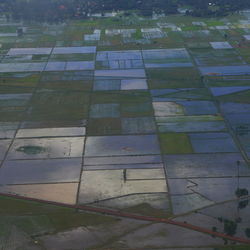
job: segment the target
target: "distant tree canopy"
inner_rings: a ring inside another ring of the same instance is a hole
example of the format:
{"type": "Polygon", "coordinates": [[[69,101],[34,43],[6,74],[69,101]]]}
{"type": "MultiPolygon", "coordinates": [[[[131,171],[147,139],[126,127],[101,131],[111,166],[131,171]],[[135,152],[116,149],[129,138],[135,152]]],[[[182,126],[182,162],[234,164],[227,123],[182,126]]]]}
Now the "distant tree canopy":
{"type": "Polygon", "coordinates": [[[221,16],[246,8],[250,8],[250,1],[244,0],[169,0],[0,0],[0,12],[11,14],[14,19],[18,19],[29,20],[54,22],[55,21],[62,21],[66,19],[77,18],[84,18],[89,14],[94,12],[119,11],[137,10],[142,15],[147,16],[151,16],[153,12],[160,14],[160,13],[169,14],[174,14],[178,13],[178,7],[185,5],[186,6],[190,6],[190,10],[187,11],[186,15],[203,16],[221,16]]]}

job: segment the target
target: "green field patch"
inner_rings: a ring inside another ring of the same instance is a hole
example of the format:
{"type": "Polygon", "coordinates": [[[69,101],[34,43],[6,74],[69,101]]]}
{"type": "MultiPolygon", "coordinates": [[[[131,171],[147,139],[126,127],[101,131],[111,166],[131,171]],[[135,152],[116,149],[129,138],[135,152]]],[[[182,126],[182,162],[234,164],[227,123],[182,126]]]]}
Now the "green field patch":
{"type": "Polygon", "coordinates": [[[94,135],[92,136],[99,135],[110,135],[121,134],[121,122],[120,118],[96,118],[94,119],[89,119],[87,129],[87,135],[94,135]]]}
{"type": "Polygon", "coordinates": [[[194,58],[194,59],[199,66],[211,66],[224,65],[222,66],[231,65],[236,65],[245,64],[245,63],[240,56],[235,50],[217,49],[218,50],[210,49],[193,49],[192,48],[191,53],[194,58]]]}
{"type": "Polygon", "coordinates": [[[206,21],[206,24],[209,26],[224,26],[225,24],[225,23],[219,20],[208,20],[210,21],[206,21]]]}
{"type": "Polygon", "coordinates": [[[193,31],[200,30],[204,27],[199,26],[191,25],[190,26],[186,26],[182,27],[182,31],[193,31]]]}
{"type": "Polygon", "coordinates": [[[239,53],[245,61],[246,63],[250,63],[250,48],[246,48],[244,47],[242,48],[237,48],[237,49],[239,53]]]}
{"type": "Polygon", "coordinates": [[[187,134],[183,133],[161,133],[160,136],[160,141],[161,149],[163,154],[186,154],[193,153],[192,146],[189,138],[187,134]]]}
{"type": "Polygon", "coordinates": [[[149,87],[150,89],[165,88],[179,88],[200,87],[202,86],[201,79],[199,72],[194,68],[169,68],[167,69],[146,69],[146,72],[148,80],[149,87]]]}
{"type": "Polygon", "coordinates": [[[222,102],[233,102],[246,103],[250,103],[250,90],[246,91],[244,91],[232,94],[219,97],[217,98],[222,102]]]}
{"type": "MultiPolygon", "coordinates": [[[[167,218],[171,216],[173,214],[168,210],[156,208],[145,202],[146,203],[142,203],[135,206],[129,207],[122,210],[125,212],[137,214],[148,216],[152,216],[157,218],[167,218]]],[[[160,232],[164,235],[165,237],[164,232],[160,232]]]]}
{"type": "Polygon", "coordinates": [[[208,49],[212,47],[210,45],[209,42],[205,41],[187,41],[186,43],[186,47],[190,49],[208,49]]]}
{"type": "MultiPolygon", "coordinates": [[[[59,206],[50,205],[45,203],[41,203],[21,200],[10,198],[0,197],[0,216],[3,217],[9,216],[9,220],[11,224],[18,225],[21,230],[29,232],[33,234],[32,230],[35,226],[37,230],[45,230],[57,232],[81,226],[92,226],[110,223],[118,221],[119,219],[109,217],[102,215],[83,212],[68,208],[64,208],[59,206]],[[36,222],[36,225],[32,224],[36,222]]],[[[8,223],[1,223],[2,227],[8,226],[8,223]]],[[[5,222],[2,219],[1,217],[1,222],[5,222]]]]}
{"type": "Polygon", "coordinates": [[[112,91],[106,92],[108,91],[103,92],[99,91],[101,92],[94,92],[92,95],[91,99],[92,103],[130,103],[128,102],[139,103],[149,102],[151,101],[151,97],[149,92],[147,91],[112,91]]]}
{"type": "Polygon", "coordinates": [[[1,216],[1,213],[0,215],[0,237],[8,237],[8,236],[14,228],[23,232],[28,235],[33,236],[37,235],[42,234],[50,233],[54,231],[54,229],[48,217],[44,215],[30,216],[1,216]]]}
{"type": "Polygon", "coordinates": [[[215,41],[225,41],[225,39],[221,32],[217,30],[199,30],[197,31],[185,31],[181,32],[182,37],[185,42],[185,44],[192,43],[198,43],[196,44],[202,43],[200,44],[215,41]]]}
{"type": "Polygon", "coordinates": [[[187,79],[194,80],[199,80],[200,78],[200,76],[199,71],[193,68],[171,68],[169,69],[147,69],[146,71],[148,79],[157,80],[168,80],[166,79],[175,80],[183,80],[185,75],[186,80],[187,79]]]}
{"type": "Polygon", "coordinates": [[[90,91],[92,88],[93,82],[89,80],[75,81],[64,81],[60,80],[62,81],[47,81],[40,83],[39,82],[39,87],[48,89],[61,90],[73,90],[90,91]]]}
{"type": "Polygon", "coordinates": [[[40,74],[38,73],[3,73],[2,75],[1,73],[0,85],[3,86],[11,86],[28,87],[35,87],[39,81],[40,77],[40,74]]]}
{"type": "Polygon", "coordinates": [[[42,153],[46,151],[46,148],[45,148],[38,146],[32,146],[26,145],[28,146],[23,146],[16,149],[16,151],[25,153],[26,154],[33,155],[42,153]]]}
{"type": "Polygon", "coordinates": [[[0,110],[0,122],[15,122],[23,120],[25,113],[21,111],[23,111],[23,108],[22,110],[18,110],[12,109],[14,110],[3,111],[5,110],[0,110]]]}
{"type": "Polygon", "coordinates": [[[32,88],[20,86],[13,86],[1,85],[0,83],[0,94],[8,94],[25,93],[32,93],[34,89],[32,88]]]}
{"type": "Polygon", "coordinates": [[[66,91],[60,91],[42,90],[35,93],[32,99],[31,106],[29,112],[27,116],[27,120],[34,120],[38,121],[47,120],[81,120],[87,116],[88,109],[89,95],[90,94],[82,92],[66,91]]]}
{"type": "Polygon", "coordinates": [[[226,87],[243,86],[248,86],[250,85],[249,80],[250,80],[248,76],[226,76],[222,77],[209,77],[208,76],[207,81],[210,87],[226,87]]]}
{"type": "Polygon", "coordinates": [[[138,117],[151,116],[154,114],[152,104],[151,102],[145,102],[139,103],[133,102],[135,103],[130,102],[132,103],[122,103],[121,108],[121,116],[124,117],[138,117]]]}
{"type": "Polygon", "coordinates": [[[152,94],[154,97],[163,98],[172,98],[194,100],[192,99],[199,100],[210,100],[212,96],[211,95],[209,91],[205,88],[193,88],[187,89],[183,88],[185,89],[175,89],[176,91],[172,93],[165,93],[153,94],[154,90],[152,90],[152,94]]]}
{"type": "Polygon", "coordinates": [[[85,54],[54,54],[50,56],[49,61],[93,61],[95,56],[95,55],[91,53],[87,54],[89,53],[85,54]]]}
{"type": "Polygon", "coordinates": [[[140,29],[136,29],[136,32],[132,34],[132,37],[136,39],[142,39],[142,34],[140,29]]]}

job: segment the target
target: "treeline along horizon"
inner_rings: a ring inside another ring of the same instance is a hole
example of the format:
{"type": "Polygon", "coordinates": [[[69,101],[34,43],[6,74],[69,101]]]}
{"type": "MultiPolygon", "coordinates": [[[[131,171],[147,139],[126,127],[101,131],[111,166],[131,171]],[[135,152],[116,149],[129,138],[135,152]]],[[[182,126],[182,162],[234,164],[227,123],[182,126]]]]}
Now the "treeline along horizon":
{"type": "Polygon", "coordinates": [[[11,17],[17,20],[24,20],[45,21],[52,22],[56,21],[60,22],[69,19],[83,19],[92,13],[99,12],[103,13],[109,11],[125,11],[125,14],[129,14],[129,10],[137,11],[139,15],[150,16],[154,13],[174,14],[178,14],[178,8],[184,6],[188,6],[186,13],[188,15],[204,17],[213,16],[223,16],[240,10],[246,8],[250,8],[250,1],[244,0],[167,0],[92,0],[18,0],[0,0],[0,10],[1,14],[5,14],[9,18],[11,17]]]}

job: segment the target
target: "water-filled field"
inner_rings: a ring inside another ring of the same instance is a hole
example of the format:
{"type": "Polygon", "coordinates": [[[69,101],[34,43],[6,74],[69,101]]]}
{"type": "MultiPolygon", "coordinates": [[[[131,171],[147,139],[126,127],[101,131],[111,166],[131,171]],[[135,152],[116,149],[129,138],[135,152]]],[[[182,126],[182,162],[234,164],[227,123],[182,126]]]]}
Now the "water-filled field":
{"type": "MultiPolygon", "coordinates": [[[[157,20],[136,18],[135,24],[126,24],[125,20],[112,18],[77,21],[57,25],[20,23],[9,24],[14,30],[20,26],[25,27],[24,35],[20,37],[14,32],[3,32],[0,26],[0,192],[71,205],[88,205],[165,218],[172,217],[177,221],[184,221],[227,234],[228,223],[235,228],[233,235],[248,239],[250,234],[248,196],[250,189],[249,179],[250,147],[250,38],[249,18],[244,15],[236,14],[219,20],[178,16],[163,17],[157,20]]],[[[1,198],[0,215],[0,232],[0,248],[9,249],[1,238],[15,233],[22,239],[23,249],[43,249],[38,245],[28,248],[32,236],[49,249],[81,249],[82,245],[71,245],[65,240],[65,236],[88,239],[83,248],[108,249],[129,249],[133,247],[159,249],[175,247],[214,249],[224,249],[224,240],[178,227],[114,218],[83,212],[67,211],[51,206],[1,198]],[[113,235],[109,232],[111,227],[120,229],[113,235]],[[77,231],[83,224],[87,229],[77,231]],[[35,223],[39,229],[32,229],[35,223]],[[183,241],[177,240],[181,234],[183,241]],[[61,231],[66,231],[63,238],[61,231]]]]}

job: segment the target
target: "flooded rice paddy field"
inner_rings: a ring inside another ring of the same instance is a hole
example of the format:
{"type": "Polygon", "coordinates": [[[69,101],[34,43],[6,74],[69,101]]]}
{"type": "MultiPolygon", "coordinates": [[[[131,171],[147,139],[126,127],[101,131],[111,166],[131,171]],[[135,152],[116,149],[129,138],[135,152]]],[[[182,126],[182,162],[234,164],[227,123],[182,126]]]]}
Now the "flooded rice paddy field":
{"type": "MultiPolygon", "coordinates": [[[[249,210],[250,166],[250,20],[244,14],[227,17],[220,20],[170,16],[157,20],[134,18],[133,25],[126,19],[109,18],[74,22],[59,25],[8,23],[1,21],[0,27],[0,192],[72,205],[88,205],[159,217],[172,218],[212,230],[248,239],[250,238],[249,210]],[[15,29],[21,26],[25,27],[23,37],[16,36],[15,29]]],[[[209,249],[224,249],[225,241],[193,231],[169,225],[153,224],[109,217],[46,205],[2,198],[0,212],[0,248],[9,249],[75,249],[105,247],[109,249],[136,248],[140,249],[155,248],[209,249]],[[67,237],[75,240],[75,244],[67,242],[67,237]],[[110,228],[117,228],[117,232],[109,233],[110,228]],[[175,236],[182,235],[183,241],[175,236]]],[[[233,246],[227,249],[250,249],[233,246]]]]}

